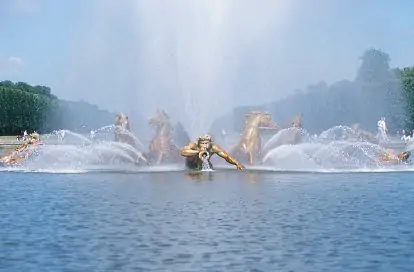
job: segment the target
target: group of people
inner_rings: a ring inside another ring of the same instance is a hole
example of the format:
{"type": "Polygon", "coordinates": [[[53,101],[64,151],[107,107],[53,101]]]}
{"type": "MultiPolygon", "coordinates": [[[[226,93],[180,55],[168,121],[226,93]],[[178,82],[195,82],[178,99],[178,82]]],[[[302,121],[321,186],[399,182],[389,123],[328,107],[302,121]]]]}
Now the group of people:
{"type": "MultiPolygon", "coordinates": [[[[386,124],[385,117],[383,117],[377,122],[377,126],[378,132],[377,136],[380,141],[389,141],[387,125],[386,124]]],[[[404,130],[398,130],[397,133],[397,137],[400,137],[400,140],[405,142],[414,141],[414,130],[402,129],[404,130]]]]}
{"type": "MultiPolygon", "coordinates": [[[[16,138],[17,143],[18,142],[25,141],[29,139],[29,134],[27,130],[24,130],[20,136],[19,134],[16,138]]],[[[37,133],[35,130],[33,133],[37,133]]]]}
{"type": "Polygon", "coordinates": [[[401,132],[399,131],[398,130],[397,134],[399,137],[401,134],[400,140],[406,142],[410,141],[414,141],[414,130],[403,130],[401,132]]]}

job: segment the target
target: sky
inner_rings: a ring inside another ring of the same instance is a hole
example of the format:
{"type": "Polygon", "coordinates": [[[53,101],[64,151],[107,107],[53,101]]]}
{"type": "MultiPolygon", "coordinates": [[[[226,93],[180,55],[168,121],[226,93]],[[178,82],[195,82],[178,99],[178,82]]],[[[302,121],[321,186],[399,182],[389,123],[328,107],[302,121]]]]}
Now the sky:
{"type": "Polygon", "coordinates": [[[158,107],[164,108],[172,115],[197,131],[205,129],[211,116],[225,113],[229,108],[239,105],[259,104],[283,98],[296,89],[324,80],[329,83],[339,80],[354,78],[363,51],[372,47],[385,51],[391,58],[391,66],[414,66],[414,17],[410,11],[414,10],[414,1],[402,0],[394,2],[390,1],[284,0],[169,0],[123,0],[0,0],[0,80],[25,81],[29,83],[50,86],[54,94],[63,99],[74,100],[82,99],[106,109],[148,115],[158,107]]]}

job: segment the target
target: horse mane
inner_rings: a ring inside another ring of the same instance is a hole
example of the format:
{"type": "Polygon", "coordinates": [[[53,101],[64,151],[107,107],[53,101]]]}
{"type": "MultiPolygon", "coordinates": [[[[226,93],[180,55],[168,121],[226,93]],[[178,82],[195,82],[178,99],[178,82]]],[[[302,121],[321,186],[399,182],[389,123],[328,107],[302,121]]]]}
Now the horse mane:
{"type": "Polygon", "coordinates": [[[122,113],[118,115],[116,120],[115,125],[120,126],[118,125],[122,125],[126,122],[124,121],[129,121],[127,116],[122,113]]]}
{"type": "Polygon", "coordinates": [[[245,118],[244,129],[248,128],[253,121],[262,116],[270,115],[270,113],[266,112],[259,111],[255,110],[257,111],[252,111],[248,112],[245,114],[245,118]]]}
{"type": "Polygon", "coordinates": [[[248,121],[252,120],[256,118],[261,115],[261,112],[259,111],[249,111],[251,112],[247,112],[245,115],[245,120],[248,121]]]}
{"type": "Polygon", "coordinates": [[[155,118],[156,118],[158,122],[155,125],[157,133],[157,134],[163,130],[163,129],[168,128],[168,133],[172,134],[173,126],[170,120],[169,116],[165,111],[161,109],[157,109],[155,118]]]}
{"type": "Polygon", "coordinates": [[[248,120],[256,119],[255,118],[263,116],[268,116],[272,115],[268,112],[258,111],[250,111],[245,114],[245,118],[246,122],[248,120]]]}
{"type": "Polygon", "coordinates": [[[156,111],[156,117],[161,117],[158,119],[162,119],[160,118],[165,119],[162,121],[166,120],[169,121],[170,117],[169,116],[165,111],[166,110],[160,109],[158,108],[156,111]]]}

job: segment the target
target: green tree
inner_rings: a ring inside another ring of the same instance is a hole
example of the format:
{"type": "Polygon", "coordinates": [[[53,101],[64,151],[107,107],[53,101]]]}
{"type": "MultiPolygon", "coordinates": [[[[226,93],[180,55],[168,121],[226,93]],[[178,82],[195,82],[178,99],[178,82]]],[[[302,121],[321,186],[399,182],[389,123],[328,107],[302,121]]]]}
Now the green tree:
{"type": "Polygon", "coordinates": [[[406,124],[406,128],[413,130],[414,128],[414,67],[406,67],[408,68],[404,68],[401,70],[396,70],[396,73],[398,73],[400,77],[401,82],[404,95],[404,99],[406,102],[406,120],[405,118],[406,124]]]}
{"type": "Polygon", "coordinates": [[[24,82],[20,82],[14,83],[10,81],[2,81],[0,84],[0,135],[15,135],[19,134],[24,130],[35,131],[45,133],[64,128],[80,132],[88,132],[92,129],[113,123],[114,115],[106,110],[101,110],[96,106],[83,101],[75,102],[70,102],[58,99],[51,91],[49,87],[40,85],[34,86],[24,82]]]}
{"type": "MultiPolygon", "coordinates": [[[[352,81],[342,80],[329,85],[322,83],[308,86],[306,90],[295,92],[283,99],[271,103],[271,111],[275,120],[282,125],[289,124],[292,117],[299,113],[303,113],[305,128],[312,133],[318,133],[337,125],[345,125],[349,126],[355,123],[359,123],[361,127],[374,132],[379,118],[386,117],[390,133],[402,129],[407,122],[408,128],[414,128],[414,75],[413,68],[397,69],[390,69],[390,55],[379,50],[371,48],[365,51],[361,57],[361,62],[358,68],[356,78],[352,81]]],[[[236,119],[236,130],[240,129],[244,115],[249,107],[238,108],[222,119],[236,119]]]]}

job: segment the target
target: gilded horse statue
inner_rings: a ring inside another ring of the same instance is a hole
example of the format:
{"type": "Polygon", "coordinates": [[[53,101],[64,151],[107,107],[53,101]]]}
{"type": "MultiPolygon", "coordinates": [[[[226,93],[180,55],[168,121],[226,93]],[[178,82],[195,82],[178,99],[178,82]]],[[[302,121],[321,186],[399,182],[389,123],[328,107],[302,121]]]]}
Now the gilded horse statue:
{"type": "Polygon", "coordinates": [[[378,156],[377,163],[379,165],[395,165],[404,164],[408,163],[408,161],[411,155],[411,151],[406,151],[399,153],[398,153],[391,149],[388,149],[383,152],[378,156]]]}
{"type": "Polygon", "coordinates": [[[302,115],[296,115],[293,119],[291,125],[291,129],[293,130],[293,134],[291,138],[291,144],[296,144],[300,143],[301,139],[302,127],[302,115]]]}
{"type": "Polygon", "coordinates": [[[130,125],[128,117],[123,113],[122,112],[118,114],[117,117],[115,124],[115,141],[122,141],[123,139],[123,130],[130,131],[130,125]]]}
{"type": "Polygon", "coordinates": [[[232,148],[230,153],[234,156],[247,156],[249,162],[252,166],[255,162],[255,158],[262,158],[262,151],[260,131],[261,128],[272,129],[278,129],[278,125],[276,123],[272,118],[271,114],[263,112],[257,111],[251,111],[245,115],[245,123],[240,142],[233,148],[232,148]]]}
{"type": "Polygon", "coordinates": [[[130,128],[130,124],[128,116],[127,116],[122,112],[117,115],[117,118],[115,124],[115,141],[118,142],[126,143],[134,147],[139,147],[137,148],[141,147],[136,145],[139,143],[136,143],[135,139],[131,135],[130,128]]]}
{"type": "Polygon", "coordinates": [[[152,162],[156,164],[160,164],[166,162],[177,162],[181,159],[180,154],[180,149],[176,145],[174,141],[173,133],[173,129],[168,115],[164,110],[157,109],[155,115],[149,119],[148,123],[156,128],[156,134],[150,143],[149,148],[149,152],[145,155],[152,162]]]}
{"type": "Polygon", "coordinates": [[[28,139],[23,143],[10,152],[0,157],[0,165],[4,167],[8,167],[20,165],[24,163],[29,157],[31,155],[35,152],[38,147],[42,144],[40,140],[40,135],[37,133],[33,133],[31,134],[30,134],[28,139]]]}

